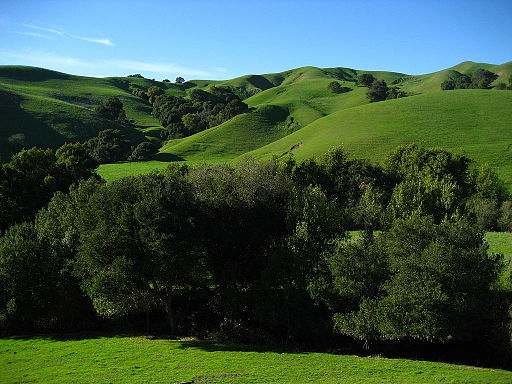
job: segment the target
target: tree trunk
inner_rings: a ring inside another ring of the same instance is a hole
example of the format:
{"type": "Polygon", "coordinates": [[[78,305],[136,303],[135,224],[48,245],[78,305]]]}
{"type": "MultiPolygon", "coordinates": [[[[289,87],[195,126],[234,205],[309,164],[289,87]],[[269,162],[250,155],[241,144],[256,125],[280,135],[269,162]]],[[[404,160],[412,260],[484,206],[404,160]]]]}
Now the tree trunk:
{"type": "Polygon", "coordinates": [[[167,295],[166,309],[167,313],[168,322],[170,333],[173,337],[176,333],[176,323],[172,302],[172,292],[169,288],[167,295]]]}

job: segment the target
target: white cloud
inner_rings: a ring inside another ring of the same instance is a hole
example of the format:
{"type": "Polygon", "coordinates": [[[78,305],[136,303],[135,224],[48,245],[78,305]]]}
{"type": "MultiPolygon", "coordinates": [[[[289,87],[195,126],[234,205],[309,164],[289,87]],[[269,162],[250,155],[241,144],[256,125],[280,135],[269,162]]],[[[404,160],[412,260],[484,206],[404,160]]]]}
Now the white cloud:
{"type": "Polygon", "coordinates": [[[47,39],[54,40],[56,39],[54,37],[45,35],[40,33],[34,32],[16,32],[19,34],[35,37],[47,39]]]}
{"type": "Polygon", "coordinates": [[[64,36],[64,34],[63,32],[56,29],[49,28],[37,26],[32,24],[23,24],[23,26],[29,28],[33,29],[47,32],[56,34],[60,36],[64,36]]]}
{"type": "Polygon", "coordinates": [[[78,36],[70,35],[70,37],[77,39],[94,43],[102,44],[108,46],[113,46],[114,44],[110,39],[106,38],[101,39],[93,38],[82,37],[78,36]]]}
{"type": "MultiPolygon", "coordinates": [[[[31,24],[21,24],[25,27],[30,29],[42,31],[55,34],[61,37],[69,37],[75,39],[108,46],[113,46],[114,44],[110,39],[106,38],[95,38],[85,37],[68,34],[56,29],[43,27],[31,24]]],[[[22,32],[22,33],[30,36],[39,37],[43,37],[50,38],[50,37],[34,32],[22,32]]]]}

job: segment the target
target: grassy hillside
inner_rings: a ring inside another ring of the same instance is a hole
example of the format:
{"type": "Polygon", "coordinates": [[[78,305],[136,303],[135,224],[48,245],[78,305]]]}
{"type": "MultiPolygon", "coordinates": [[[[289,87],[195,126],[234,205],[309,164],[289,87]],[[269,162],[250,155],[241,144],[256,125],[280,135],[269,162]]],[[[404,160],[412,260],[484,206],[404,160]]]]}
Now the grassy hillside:
{"type": "Polygon", "coordinates": [[[440,146],[454,150],[462,150],[479,164],[489,162],[510,187],[512,183],[512,131],[509,126],[512,119],[512,92],[488,90],[456,90],[454,91],[440,91],[399,99],[359,106],[339,111],[317,120],[300,130],[266,146],[249,153],[255,157],[266,158],[277,155],[282,156],[293,153],[299,160],[323,153],[333,146],[342,145],[352,157],[365,158],[379,162],[397,145],[413,142],[420,142],[427,146],[440,146]]]}
{"type": "MultiPolygon", "coordinates": [[[[105,78],[101,79],[69,75],[39,68],[16,66],[0,66],[0,112],[2,116],[2,130],[0,134],[0,156],[7,158],[22,147],[38,146],[55,148],[68,141],[84,141],[96,135],[99,130],[111,128],[123,129],[129,136],[143,138],[143,131],[160,126],[159,122],[150,115],[151,107],[147,104],[127,91],[126,86],[116,78],[105,78]],[[126,128],[101,118],[93,111],[94,107],[110,96],[118,96],[124,103],[128,119],[134,120],[134,128],[126,128]],[[24,140],[12,140],[24,134],[24,140]]],[[[145,86],[150,86],[151,81],[143,79],[136,80],[146,82],[145,86]]]]}
{"type": "Polygon", "coordinates": [[[430,146],[441,146],[456,150],[462,149],[479,163],[489,162],[512,187],[512,142],[509,128],[512,92],[471,90],[440,92],[440,84],[455,72],[470,74],[480,68],[493,71],[500,76],[495,83],[507,81],[512,71],[512,62],[499,65],[469,62],[464,62],[436,73],[415,76],[392,72],[362,71],[343,67],[331,68],[304,67],[273,74],[248,75],[224,81],[192,80],[180,85],[137,78],[91,78],[64,74],[39,68],[15,66],[0,66],[0,111],[4,117],[0,137],[0,155],[4,160],[23,146],[57,147],[67,141],[83,141],[113,124],[95,115],[93,108],[107,97],[117,96],[124,102],[128,118],[134,120],[134,128],[124,130],[134,137],[153,137],[156,141],[162,128],[151,114],[151,106],[128,92],[128,85],[144,89],[156,84],[170,94],[185,97],[194,88],[209,89],[217,84],[238,88],[252,110],[221,125],[181,140],[173,140],[163,146],[154,161],[146,163],[103,165],[98,172],[111,178],[163,168],[168,161],[215,162],[232,160],[248,153],[257,157],[282,156],[292,151],[299,159],[323,153],[334,145],[343,145],[353,157],[365,157],[379,162],[396,145],[415,141],[430,146]],[[357,75],[366,72],[395,84],[418,96],[368,105],[365,88],[354,85],[357,75]],[[344,94],[333,94],[326,86],[335,79],[353,90],[344,94]]]}
{"type": "Polygon", "coordinates": [[[49,337],[29,338],[9,338],[0,340],[0,381],[5,384],[22,383],[175,383],[192,381],[196,383],[317,383],[321,384],[364,383],[504,383],[512,383],[512,372],[496,369],[489,369],[460,365],[423,361],[304,352],[285,353],[278,351],[252,350],[241,346],[223,345],[197,341],[177,341],[148,337],[104,337],[94,335],[84,338],[53,338],[49,337]]]}

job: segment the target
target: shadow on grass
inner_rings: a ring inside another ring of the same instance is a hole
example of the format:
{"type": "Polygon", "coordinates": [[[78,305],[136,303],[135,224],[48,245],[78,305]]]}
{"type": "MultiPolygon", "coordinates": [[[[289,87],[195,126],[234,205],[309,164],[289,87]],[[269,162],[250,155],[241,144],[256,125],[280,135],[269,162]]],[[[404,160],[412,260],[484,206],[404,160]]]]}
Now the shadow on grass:
{"type": "Polygon", "coordinates": [[[165,162],[175,162],[184,161],[186,160],[182,157],[174,154],[168,153],[158,153],[154,158],[153,160],[165,162]]]}

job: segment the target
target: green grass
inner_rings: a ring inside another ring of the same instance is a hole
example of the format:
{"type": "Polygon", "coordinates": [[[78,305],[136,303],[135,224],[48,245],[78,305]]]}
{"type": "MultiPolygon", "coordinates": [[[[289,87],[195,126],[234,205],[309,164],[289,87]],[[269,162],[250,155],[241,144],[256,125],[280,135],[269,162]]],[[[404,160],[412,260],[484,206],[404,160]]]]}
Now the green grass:
{"type": "Polygon", "coordinates": [[[324,153],[334,146],[341,144],[352,157],[369,159],[380,163],[389,152],[401,144],[419,142],[426,146],[440,146],[452,150],[462,150],[478,164],[490,163],[511,189],[512,185],[512,131],[509,126],[512,119],[512,92],[488,90],[457,90],[444,92],[439,91],[406,98],[363,105],[341,110],[316,120],[302,129],[254,151],[248,154],[261,158],[268,158],[293,153],[297,159],[303,159],[324,153]],[[300,146],[296,149],[290,150],[294,146],[300,146]]]}
{"type": "MultiPolygon", "coordinates": [[[[334,68],[303,67],[273,74],[248,75],[224,81],[192,80],[182,85],[135,78],[124,78],[134,87],[145,89],[153,85],[163,86],[168,94],[185,96],[194,88],[209,89],[216,84],[237,87],[246,91],[263,90],[245,100],[254,111],[239,116],[221,125],[180,140],[174,140],[164,145],[154,161],[145,164],[127,165],[123,163],[101,166],[99,172],[111,178],[164,168],[167,161],[212,162],[230,161],[246,154],[261,158],[279,157],[293,152],[298,159],[321,155],[335,145],[343,145],[350,156],[381,162],[387,154],[399,144],[419,142],[427,146],[441,146],[451,150],[463,150],[479,164],[486,162],[491,163],[512,191],[512,133],[510,129],[512,92],[474,90],[440,91],[440,84],[454,71],[469,74],[480,68],[488,69],[500,75],[495,83],[506,81],[512,72],[512,62],[499,65],[464,62],[456,66],[434,73],[415,76],[392,72],[372,71],[373,75],[389,82],[401,78],[403,89],[418,95],[402,99],[369,104],[365,98],[366,88],[355,86],[354,81],[359,73],[369,72],[340,67],[334,68]],[[327,90],[327,84],[334,80],[354,89],[350,92],[338,95],[327,90]]],[[[7,141],[10,136],[21,133],[26,135],[25,148],[34,145],[56,148],[67,141],[86,140],[107,124],[92,111],[93,107],[109,96],[119,96],[123,102],[129,118],[135,121],[135,129],[128,129],[128,134],[159,142],[161,126],[151,114],[151,107],[128,92],[118,78],[91,78],[64,74],[39,68],[15,66],[0,66],[0,112],[4,118],[0,137],[0,156],[4,159],[22,147],[7,141]]]]}
{"type": "Polygon", "coordinates": [[[506,232],[486,232],[486,239],[489,244],[489,250],[490,252],[504,255],[504,259],[505,267],[500,279],[500,286],[509,291],[512,291],[512,233],[506,232]]]}
{"type": "Polygon", "coordinates": [[[281,351],[252,350],[244,347],[196,341],[176,341],[146,337],[104,337],[98,336],[88,338],[62,339],[46,337],[0,339],[0,380],[3,384],[30,383],[175,383],[193,380],[197,383],[294,383],[342,384],[369,383],[504,383],[512,383],[512,372],[496,369],[487,369],[469,366],[423,361],[303,352],[285,353],[281,351]]]}

